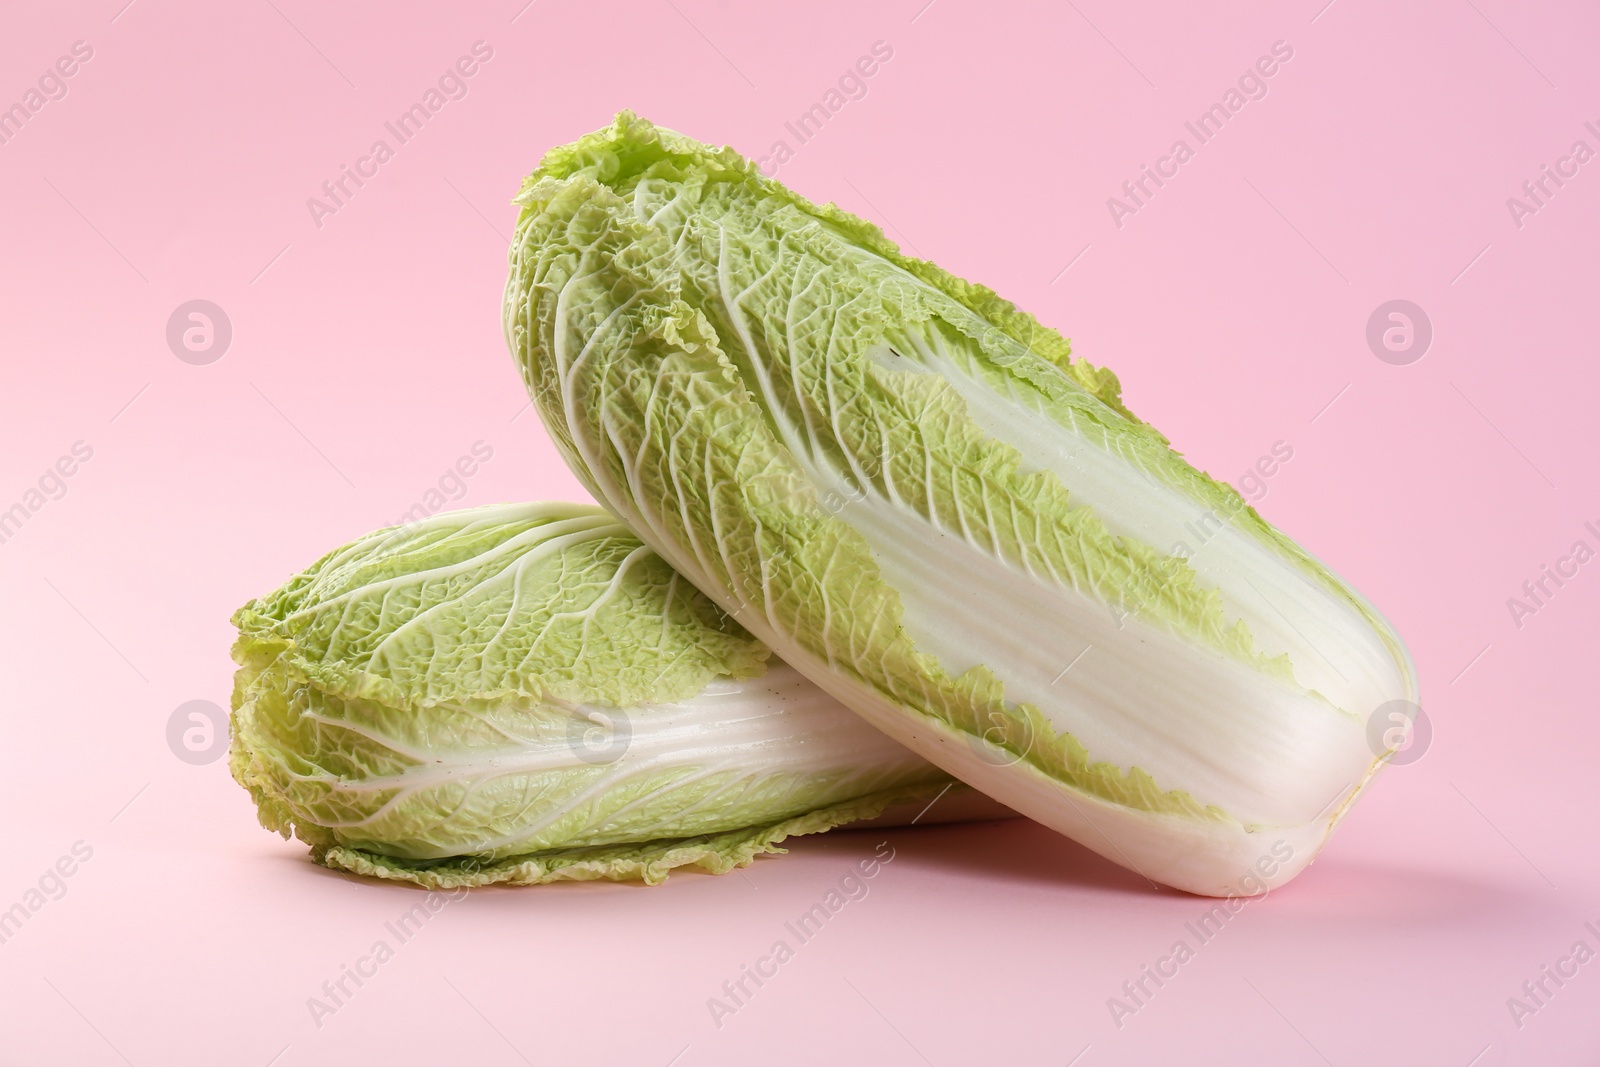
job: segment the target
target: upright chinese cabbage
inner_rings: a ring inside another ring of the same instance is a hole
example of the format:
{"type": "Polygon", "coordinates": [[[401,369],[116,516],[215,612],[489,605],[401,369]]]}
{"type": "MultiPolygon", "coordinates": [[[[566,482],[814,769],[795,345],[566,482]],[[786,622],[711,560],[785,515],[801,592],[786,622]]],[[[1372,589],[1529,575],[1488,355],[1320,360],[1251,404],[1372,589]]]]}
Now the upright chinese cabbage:
{"type": "MultiPolygon", "coordinates": [[[[898,810],[920,811],[952,784],[947,776],[873,728],[783,664],[611,517],[594,506],[527,503],[442,513],[417,523],[376,532],[329,554],[277,591],[238,610],[231,768],[254,797],[263,826],[305,840],[325,866],[437,887],[599,878],[661,881],[674,866],[695,865],[718,874],[745,864],[783,839],[898,810]]],[[[936,812],[974,816],[1011,814],[960,787],[936,812]]]]}
{"type": "Polygon", "coordinates": [[[1365,600],[1222,485],[1193,468],[1122,404],[1115,375],[1070,358],[1068,342],[990,291],[900,253],[878,228],[833,206],[816,206],[768,178],[730,149],[714,149],[622,112],[612,127],[550,152],[522,187],[505,304],[505,335],[549,432],[584,484],[648,544],[788,662],[882,730],[980,790],[1150,878],[1202,894],[1253,892],[1285,882],[1309,862],[1388,753],[1368,746],[1366,723],[1388,701],[1415,700],[1415,677],[1399,637],[1365,600]]]}

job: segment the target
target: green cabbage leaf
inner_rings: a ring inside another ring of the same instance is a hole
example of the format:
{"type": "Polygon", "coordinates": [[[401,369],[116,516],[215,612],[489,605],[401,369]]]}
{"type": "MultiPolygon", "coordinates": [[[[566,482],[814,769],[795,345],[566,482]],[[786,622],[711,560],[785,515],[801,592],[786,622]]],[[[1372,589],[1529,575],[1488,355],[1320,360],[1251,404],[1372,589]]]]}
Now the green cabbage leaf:
{"type": "Polygon", "coordinates": [[[523,185],[504,304],[506,338],[544,423],[565,459],[594,495],[674,568],[798,670],[892,737],[987,794],[1150,878],[1203,894],[1253,892],[1284,882],[1307,864],[1391,751],[1369,743],[1368,721],[1391,702],[1416,700],[1415,672],[1396,633],[1368,602],[1222,484],[1194,468],[1123,404],[1116,376],[1073,357],[1067,340],[994,293],[900,252],[875,225],[787,190],[730,149],[715,149],[623,112],[612,126],[550,152],[523,185]]]}
{"type": "MultiPolygon", "coordinates": [[[[436,887],[604,878],[659,882],[676,866],[724,873],[778,847],[783,838],[925,806],[953,783],[948,776],[871,727],[783,663],[608,514],[591,505],[519,504],[449,512],[370,535],[330,553],[278,590],[239,609],[230,763],[233,775],[253,796],[264,827],[307,841],[317,862],[348,871],[436,887]]],[[[960,789],[941,802],[941,815],[961,808],[960,789]]],[[[976,814],[1010,814],[992,804],[976,814]]]]}

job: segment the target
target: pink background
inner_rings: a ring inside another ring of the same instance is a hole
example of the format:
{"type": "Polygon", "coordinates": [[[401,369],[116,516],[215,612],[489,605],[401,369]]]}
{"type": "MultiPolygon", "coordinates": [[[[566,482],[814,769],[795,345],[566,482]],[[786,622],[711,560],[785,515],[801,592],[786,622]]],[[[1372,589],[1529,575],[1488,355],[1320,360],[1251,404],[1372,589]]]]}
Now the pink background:
{"type": "Polygon", "coordinates": [[[1594,5],[1480,0],[1389,7],[1350,0],[1130,8],[1102,0],[1000,7],[963,0],[737,5],[724,0],[651,0],[627,6],[536,0],[360,12],[293,0],[231,4],[103,1],[8,11],[0,38],[0,105],[18,99],[79,39],[94,55],[0,151],[0,307],[7,348],[0,374],[0,509],[18,500],[80,439],[94,454],[0,551],[5,738],[0,750],[0,909],[17,901],[80,839],[94,854],[0,951],[0,1059],[7,1063],[300,1065],[381,1062],[972,1063],[1585,1064],[1600,1055],[1600,962],[1589,962],[1518,1029],[1506,1001],[1600,925],[1594,646],[1600,564],[1590,563],[1519,629],[1505,602],[1600,520],[1594,441],[1596,241],[1600,239],[1600,161],[1589,163],[1519,228],[1505,202],[1600,121],[1594,5]],[[544,149],[605,124],[618,107],[757,156],[788,139],[787,183],[880,222],[910,249],[1012,297],[1121,374],[1130,404],[1204,468],[1234,480],[1279,440],[1294,448],[1260,508],[1372,597],[1410,641],[1435,737],[1423,759],[1385,774],[1310,872],[1237,916],[1119,1029],[1106,1002],[1172,946],[1209,905],[1146,883],[1029,822],[826,835],[729,877],[678,876],[659,889],[594,884],[478,893],[445,909],[318,1029],[305,1003],[420,896],[327,873],[262,829],[222,761],[191,767],[168,750],[167,719],[186,700],[228,701],[230,612],[334,546],[398,517],[480,439],[494,449],[458,504],[581,494],[524,404],[497,320],[513,192],[544,149]],[[1105,204],[1279,39],[1294,49],[1267,87],[1120,229],[1105,204]],[[883,839],[897,858],[720,1029],[705,1004],[883,839]],[[494,56],[338,213],[314,225],[305,202],[376,139],[478,39],[494,56]],[[1395,297],[1420,303],[1435,327],[1426,357],[1405,367],[1380,362],[1364,341],[1368,315],[1395,297]],[[176,359],[163,334],[174,307],[198,297],[225,308],[235,336],[222,359],[200,367],[176,359]],[[809,144],[784,130],[880,39],[894,54],[809,144]]]}

